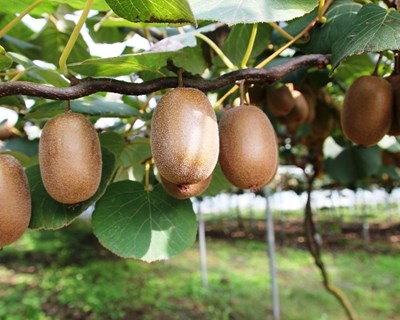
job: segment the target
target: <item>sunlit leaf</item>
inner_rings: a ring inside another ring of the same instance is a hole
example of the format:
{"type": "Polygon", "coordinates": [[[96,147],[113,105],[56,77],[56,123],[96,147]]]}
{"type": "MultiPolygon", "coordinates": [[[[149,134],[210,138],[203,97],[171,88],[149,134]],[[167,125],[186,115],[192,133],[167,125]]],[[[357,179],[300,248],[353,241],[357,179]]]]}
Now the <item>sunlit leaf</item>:
{"type": "Polygon", "coordinates": [[[161,185],[157,185],[153,191],[146,192],[143,185],[137,182],[129,181],[121,181],[111,185],[100,201],[98,200],[92,221],[94,232],[103,246],[121,257],[139,259],[149,262],[157,260],[167,259],[182,252],[192,245],[196,237],[197,224],[195,215],[190,200],[177,200],[166,194],[161,185]]]}

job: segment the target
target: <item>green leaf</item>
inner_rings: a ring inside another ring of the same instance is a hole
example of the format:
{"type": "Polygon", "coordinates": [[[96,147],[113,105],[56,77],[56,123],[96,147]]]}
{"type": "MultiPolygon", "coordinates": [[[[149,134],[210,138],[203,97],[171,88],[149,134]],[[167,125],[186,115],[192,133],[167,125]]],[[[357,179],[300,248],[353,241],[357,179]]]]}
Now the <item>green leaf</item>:
{"type": "Polygon", "coordinates": [[[90,76],[106,76],[113,77],[132,74],[141,71],[148,71],[158,73],[161,68],[167,64],[167,60],[179,56],[180,52],[146,52],[144,53],[123,55],[111,58],[95,59],[91,59],[78,63],[68,65],[69,69],[79,74],[90,76]]]}
{"type": "Polygon", "coordinates": [[[325,172],[329,174],[335,181],[345,184],[356,182],[377,173],[381,165],[381,153],[380,148],[376,146],[368,148],[366,148],[355,146],[350,146],[345,148],[335,157],[325,159],[325,165],[324,163],[325,172]]]}
{"type": "Polygon", "coordinates": [[[51,84],[57,87],[67,87],[69,84],[59,73],[54,70],[49,69],[45,69],[40,67],[28,58],[18,53],[10,52],[10,56],[12,57],[14,61],[21,65],[25,67],[27,71],[26,74],[32,78],[40,82],[45,83],[51,84]]]}
{"type": "Polygon", "coordinates": [[[111,185],[102,198],[97,202],[92,221],[94,232],[102,245],[119,256],[126,258],[136,258],[148,262],[167,259],[184,251],[192,245],[196,237],[197,224],[195,215],[190,200],[177,200],[166,194],[161,185],[157,185],[153,191],[146,192],[143,185],[137,182],[129,181],[121,181],[111,185]]]}
{"type": "Polygon", "coordinates": [[[113,154],[106,149],[102,148],[102,162],[103,160],[102,175],[100,185],[94,196],[87,200],[77,205],[64,205],[52,199],[45,189],[41,178],[39,165],[33,166],[27,169],[26,172],[30,186],[32,198],[32,214],[29,227],[33,229],[56,229],[61,228],[69,224],[102,196],[109,184],[113,174],[115,165],[115,158],[113,154]]]}
{"type": "Polygon", "coordinates": [[[355,54],[361,54],[365,52],[378,52],[388,50],[397,50],[400,46],[400,13],[392,10],[387,10],[375,4],[368,4],[363,6],[356,16],[352,19],[352,23],[348,28],[348,33],[333,43],[332,64],[334,69],[344,59],[355,54]]]}
{"type": "Polygon", "coordinates": [[[169,23],[176,23],[183,24],[187,23],[194,24],[195,22],[191,9],[186,0],[106,0],[109,5],[117,15],[133,22],[146,22],[169,23]]]}
{"type": "MultiPolygon", "coordinates": [[[[72,30],[73,24],[70,25],[61,33],[53,23],[48,23],[31,42],[39,48],[30,58],[34,60],[36,59],[48,62],[58,66],[60,56],[66,45],[70,37],[72,30]]],[[[80,34],[69,56],[68,61],[72,63],[81,61],[90,58],[89,50],[85,41],[80,34]]]]}
{"type": "Polygon", "coordinates": [[[190,5],[196,19],[200,20],[217,21],[229,24],[266,22],[277,21],[287,21],[302,16],[311,11],[317,6],[318,1],[308,0],[277,1],[275,0],[222,0],[218,1],[212,0],[189,0],[190,5]]]}
{"type": "Polygon", "coordinates": [[[109,131],[107,131],[102,133],[99,137],[100,139],[101,145],[113,153],[116,159],[119,157],[125,146],[125,141],[122,135],[119,134],[115,132],[109,131]]]}
{"type": "Polygon", "coordinates": [[[325,54],[333,52],[333,43],[338,40],[343,42],[343,36],[348,30],[348,29],[356,15],[362,6],[360,4],[344,0],[346,1],[335,1],[326,14],[327,23],[319,25],[312,29],[310,42],[304,47],[304,50],[309,53],[316,53],[325,54]]]}
{"type": "MultiPolygon", "coordinates": [[[[90,101],[84,100],[74,100],[70,102],[72,112],[73,111],[87,115],[103,117],[126,117],[139,116],[140,114],[137,110],[123,103],[107,101],[105,100],[94,100],[90,101]]],[[[26,119],[48,119],[65,112],[66,106],[65,102],[61,101],[54,101],[51,102],[33,106],[25,116],[26,119]]]]}
{"type": "Polygon", "coordinates": [[[350,57],[345,61],[338,66],[334,73],[334,78],[343,82],[350,86],[354,81],[354,80],[364,75],[370,75],[374,72],[375,65],[369,53],[350,57]]]}
{"type": "MultiPolygon", "coordinates": [[[[247,49],[251,34],[252,30],[252,25],[246,24],[238,24],[233,26],[227,38],[224,42],[222,50],[230,59],[236,66],[240,66],[242,60],[245,53],[247,49]]],[[[266,49],[266,45],[271,37],[272,29],[268,24],[259,24],[255,41],[252,52],[251,57],[255,57],[262,53],[266,49]]]]}
{"type": "MultiPolygon", "coordinates": [[[[12,58],[7,54],[5,52],[4,54],[0,54],[0,70],[4,70],[10,68],[13,62],[12,58]]],[[[1,45],[0,47],[2,48],[1,45]]]]}
{"type": "Polygon", "coordinates": [[[211,182],[209,186],[203,194],[203,196],[215,196],[221,193],[222,192],[232,188],[233,187],[231,183],[226,179],[223,173],[219,164],[220,163],[218,163],[214,170],[213,175],[211,182]]]}
{"type": "Polygon", "coordinates": [[[133,139],[131,143],[125,147],[121,153],[118,161],[119,165],[125,168],[131,167],[140,164],[145,160],[151,157],[151,152],[150,143],[149,139],[137,137],[137,138],[133,139]]]}

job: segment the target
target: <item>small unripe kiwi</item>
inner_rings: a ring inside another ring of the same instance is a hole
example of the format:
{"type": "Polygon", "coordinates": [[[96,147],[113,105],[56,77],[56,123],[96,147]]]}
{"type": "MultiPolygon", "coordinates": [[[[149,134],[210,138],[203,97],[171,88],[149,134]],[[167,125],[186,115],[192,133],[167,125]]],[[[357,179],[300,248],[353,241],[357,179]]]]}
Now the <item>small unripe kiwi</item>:
{"type": "Polygon", "coordinates": [[[295,100],[290,89],[285,85],[283,85],[277,88],[273,88],[267,91],[267,99],[268,107],[271,113],[276,116],[285,116],[294,108],[295,104],[295,100]]]}
{"type": "Polygon", "coordinates": [[[197,196],[201,195],[208,187],[212,179],[212,175],[204,180],[194,184],[186,185],[177,185],[167,180],[161,176],[161,181],[164,188],[169,194],[175,198],[180,199],[186,199],[197,196]]]}
{"type": "Polygon", "coordinates": [[[375,144],[380,141],[389,130],[393,116],[393,101],[392,88],[388,81],[382,78],[375,76],[362,76],[354,81],[346,93],[341,114],[341,119],[342,129],[347,138],[357,144],[367,147],[375,144]]]}
{"type": "Polygon", "coordinates": [[[31,216],[31,199],[28,181],[23,168],[19,162],[13,157],[9,155],[0,154],[0,248],[6,245],[13,243],[21,237],[28,227],[31,216]]]}
{"type": "Polygon", "coordinates": [[[179,185],[188,185],[197,183],[204,180],[210,176],[214,169],[218,160],[219,146],[218,126],[215,113],[206,95],[199,89],[178,87],[165,94],[159,101],[153,116],[151,130],[151,148],[155,164],[163,177],[172,183],[179,185]]]}
{"type": "Polygon", "coordinates": [[[228,180],[234,185],[239,188],[245,189],[258,190],[272,180],[275,175],[279,163],[277,141],[275,132],[271,123],[265,113],[255,106],[249,105],[242,105],[228,110],[223,113],[219,124],[220,132],[220,163],[222,171],[228,180]]]}
{"type": "Polygon", "coordinates": [[[101,148],[98,136],[94,127],[83,115],[71,112],[57,116],[48,121],[45,125],[42,132],[39,145],[39,159],[41,175],[45,188],[51,197],[57,201],[64,204],[76,204],[85,201],[94,195],[98,188],[101,180],[102,168],[101,148]]]}

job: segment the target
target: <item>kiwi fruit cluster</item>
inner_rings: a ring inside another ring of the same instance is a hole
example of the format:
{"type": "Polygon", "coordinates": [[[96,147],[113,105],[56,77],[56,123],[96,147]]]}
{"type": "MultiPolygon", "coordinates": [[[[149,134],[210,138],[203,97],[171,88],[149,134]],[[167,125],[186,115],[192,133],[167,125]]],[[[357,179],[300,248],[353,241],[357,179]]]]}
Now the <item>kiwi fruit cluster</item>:
{"type": "Polygon", "coordinates": [[[178,87],[166,93],[159,101],[153,115],[151,130],[151,149],[154,161],[161,177],[166,191],[178,198],[186,198],[200,194],[207,185],[218,160],[219,150],[219,140],[217,119],[214,111],[206,95],[198,89],[182,87],[178,87]]]}
{"type": "Polygon", "coordinates": [[[31,216],[31,198],[28,181],[23,168],[21,165],[12,155],[0,154],[0,238],[0,248],[1,248],[14,242],[22,236],[28,227],[31,216]]]}
{"type": "Polygon", "coordinates": [[[376,76],[363,76],[358,78],[351,84],[346,93],[341,114],[341,123],[343,132],[348,139],[357,144],[366,147],[371,146],[379,142],[390,130],[394,116],[394,93],[392,84],[386,79],[376,76]]]}
{"type": "Polygon", "coordinates": [[[192,88],[178,87],[165,94],[159,101],[153,116],[151,131],[151,146],[154,162],[159,172],[162,184],[167,192],[175,198],[184,199],[199,195],[205,191],[209,185],[212,178],[212,173],[219,159],[224,176],[234,185],[239,188],[257,190],[271,181],[276,172],[278,164],[278,152],[275,132],[270,121],[263,111],[253,105],[242,105],[223,111],[218,125],[215,113],[206,95],[199,90],[192,88]]]}
{"type": "Polygon", "coordinates": [[[45,125],[42,131],[39,144],[39,160],[41,176],[45,189],[52,198],[61,203],[70,205],[79,203],[88,199],[94,195],[98,188],[100,183],[102,170],[102,161],[100,144],[98,136],[94,127],[83,115],[69,111],[65,114],[59,115],[49,120],[45,125]]]}

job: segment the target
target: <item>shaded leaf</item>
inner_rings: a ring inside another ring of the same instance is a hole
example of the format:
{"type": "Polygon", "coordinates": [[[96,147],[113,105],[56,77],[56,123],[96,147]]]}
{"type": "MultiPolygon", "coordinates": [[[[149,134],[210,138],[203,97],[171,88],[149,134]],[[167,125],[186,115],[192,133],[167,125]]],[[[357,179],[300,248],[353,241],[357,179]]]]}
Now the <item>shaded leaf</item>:
{"type": "MultiPolygon", "coordinates": [[[[70,102],[72,112],[73,111],[87,115],[105,117],[125,117],[140,116],[139,112],[135,109],[123,103],[100,100],[86,101],[88,100],[74,100],[70,102]]],[[[28,110],[30,111],[25,116],[26,119],[40,119],[51,118],[57,115],[65,112],[66,107],[66,103],[62,101],[53,101],[53,102],[36,105],[28,110]]]]}
{"type": "Polygon", "coordinates": [[[122,151],[120,154],[119,161],[118,160],[119,165],[125,168],[131,167],[140,164],[145,160],[151,157],[151,152],[150,143],[149,139],[137,137],[130,142],[122,151]]]}
{"type": "Polygon", "coordinates": [[[113,153],[117,160],[125,146],[125,141],[122,135],[119,134],[115,132],[109,131],[105,132],[104,132],[99,136],[101,144],[101,145],[113,153]]]}
{"type": "Polygon", "coordinates": [[[56,229],[61,228],[69,224],[103,195],[110,182],[114,171],[115,161],[114,155],[106,149],[102,148],[102,176],[99,188],[93,197],[77,205],[64,205],[52,199],[45,189],[41,178],[39,165],[33,166],[27,169],[26,172],[29,182],[32,198],[32,214],[29,227],[33,229],[56,229]]]}
{"type": "Polygon", "coordinates": [[[223,173],[219,164],[220,163],[218,163],[214,170],[212,179],[210,185],[202,195],[205,196],[215,196],[233,187],[231,183],[226,179],[223,173]]]}
{"type": "Polygon", "coordinates": [[[109,5],[117,15],[133,22],[148,22],[171,23],[178,23],[180,24],[189,23],[193,24],[195,21],[189,5],[186,0],[106,0],[109,5]]]}
{"type": "Polygon", "coordinates": [[[137,182],[129,181],[121,181],[111,185],[100,201],[97,202],[92,221],[94,232],[102,245],[119,256],[126,258],[135,258],[150,262],[157,260],[167,259],[184,251],[192,245],[196,237],[197,224],[195,215],[190,200],[177,200],[166,194],[161,185],[157,185],[153,191],[146,192],[143,185],[137,182]]]}
{"type": "Polygon", "coordinates": [[[381,165],[381,153],[380,148],[376,146],[368,148],[366,148],[355,146],[350,146],[345,148],[335,157],[326,159],[324,164],[325,172],[331,176],[336,181],[345,184],[356,182],[377,173],[381,165]]]}
{"type": "Polygon", "coordinates": [[[287,21],[303,15],[313,10],[317,5],[318,1],[308,0],[277,1],[273,0],[222,0],[218,1],[212,0],[189,0],[190,5],[194,15],[197,20],[220,21],[228,24],[249,23],[279,21],[287,21]]]}
{"type": "Polygon", "coordinates": [[[356,16],[355,16],[344,37],[339,38],[333,45],[332,65],[334,68],[344,59],[355,54],[361,54],[365,52],[378,52],[386,50],[397,50],[400,46],[400,13],[392,10],[387,10],[375,4],[368,4],[363,6],[356,16]]]}

